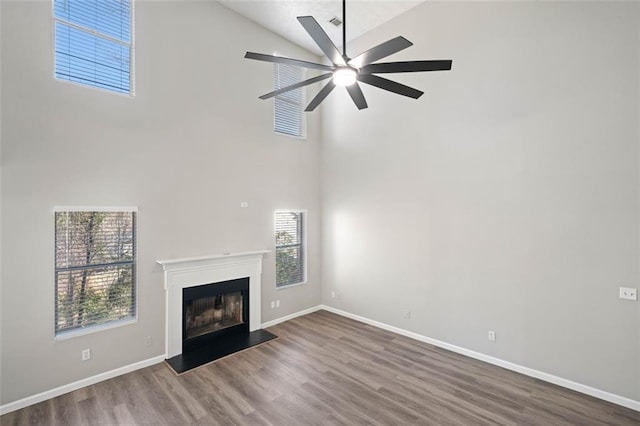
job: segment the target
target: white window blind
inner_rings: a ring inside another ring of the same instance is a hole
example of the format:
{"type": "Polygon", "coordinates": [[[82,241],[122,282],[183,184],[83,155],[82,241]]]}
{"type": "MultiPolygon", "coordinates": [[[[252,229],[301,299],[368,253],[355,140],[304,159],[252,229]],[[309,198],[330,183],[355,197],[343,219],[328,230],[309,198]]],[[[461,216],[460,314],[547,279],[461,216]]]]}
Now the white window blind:
{"type": "Polygon", "coordinates": [[[135,317],[136,298],[135,283],[135,211],[56,211],[55,216],[55,328],[56,334],[135,317]]]}
{"type": "Polygon", "coordinates": [[[54,0],[55,42],[55,78],[126,94],[132,94],[132,0],[54,0]]]}
{"type": "Polygon", "coordinates": [[[281,287],[289,285],[302,283],[306,281],[305,249],[304,220],[305,212],[284,211],[275,213],[276,266],[276,286],[281,287]]]}
{"type": "MultiPolygon", "coordinates": [[[[304,96],[304,88],[299,88],[276,96],[274,103],[274,128],[275,132],[298,137],[304,137],[305,133],[304,96]]],[[[273,84],[275,90],[297,83],[303,80],[303,69],[299,67],[282,64],[274,64],[273,84]]]]}

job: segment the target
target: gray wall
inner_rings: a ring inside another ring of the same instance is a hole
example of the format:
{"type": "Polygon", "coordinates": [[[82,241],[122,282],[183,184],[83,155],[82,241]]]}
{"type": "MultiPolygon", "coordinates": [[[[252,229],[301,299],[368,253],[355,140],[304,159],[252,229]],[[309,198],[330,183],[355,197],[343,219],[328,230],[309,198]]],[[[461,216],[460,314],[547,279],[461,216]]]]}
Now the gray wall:
{"type": "MultiPolygon", "coordinates": [[[[2,290],[1,286],[2,266],[2,255],[1,248],[2,244],[0,243],[0,319],[1,321],[2,301],[2,290]]],[[[0,164],[3,162],[1,160],[2,152],[2,102],[0,101],[0,164]]],[[[0,325],[0,378],[2,374],[2,354],[3,350],[2,341],[2,328],[0,325]]],[[[2,7],[0,7],[0,48],[2,43],[2,7]]],[[[2,74],[1,57],[0,60],[0,99],[2,99],[2,74]]],[[[2,203],[2,198],[0,195],[0,223],[1,225],[2,209],[1,210],[2,203]]],[[[0,404],[3,400],[2,397],[3,393],[1,383],[0,384],[0,404]]],[[[2,227],[0,225],[0,242],[1,242],[2,231],[2,227]]],[[[1,172],[0,174],[0,190],[2,181],[1,172]]],[[[0,194],[1,196],[1,189],[0,194]]]]}
{"type": "Polygon", "coordinates": [[[132,99],[53,81],[50,2],[2,2],[0,22],[1,56],[1,173],[0,404],[12,401],[163,353],[164,297],[158,259],[272,247],[272,211],[278,208],[309,208],[310,284],[281,291],[274,290],[273,255],[267,255],[263,278],[263,318],[264,322],[317,304],[320,300],[319,276],[323,273],[323,302],[348,311],[640,401],[640,306],[616,299],[618,285],[639,287],[640,241],[639,105],[640,11],[635,4],[440,4],[425,4],[350,45],[353,54],[401,33],[417,44],[390,59],[454,58],[453,72],[396,76],[398,80],[426,91],[417,102],[364,86],[371,109],[357,113],[345,91],[335,90],[321,108],[323,127],[319,129],[318,114],[309,115],[309,141],[301,142],[271,133],[272,104],[255,99],[271,86],[270,66],[241,59],[247,49],[314,59],[300,49],[215,4],[183,2],[137,2],[136,98],[132,99]],[[138,252],[139,320],[136,324],[60,342],[53,341],[53,205],[139,205],[138,252]],[[93,360],[80,362],[80,349],[91,347],[93,360]],[[498,342],[488,343],[487,330],[496,330],[498,342]],[[271,311],[269,300],[281,299],[282,308],[271,311]],[[151,334],[155,345],[145,349],[143,339],[151,334]],[[324,240],[321,272],[318,239],[324,240]],[[239,209],[240,201],[249,201],[250,209],[239,209]]]}
{"type": "Polygon", "coordinates": [[[266,255],[263,273],[263,322],[316,305],[320,302],[319,273],[319,235],[318,130],[317,116],[311,115],[307,142],[272,133],[273,104],[256,98],[271,88],[271,65],[243,59],[245,50],[271,52],[276,46],[282,54],[314,60],[313,56],[213,2],[136,2],[136,95],[133,99],[53,80],[51,1],[2,2],[2,229],[2,340],[1,403],[6,403],[109,370],[160,355],[164,350],[164,296],[162,271],[154,262],[159,259],[273,248],[273,210],[281,208],[305,208],[309,210],[309,284],[276,292],[274,281],[274,254],[266,255]],[[138,323],[59,342],[54,341],[53,207],[57,205],[106,206],[138,206],[138,323]],[[92,348],[92,360],[81,363],[80,350],[92,348]],[[280,298],[282,307],[272,311],[268,301],[280,298]],[[145,336],[153,336],[154,344],[149,349],[143,345],[145,336]],[[248,209],[239,208],[242,201],[251,203],[248,209]]]}
{"type": "Polygon", "coordinates": [[[640,401],[640,303],[618,300],[618,286],[640,287],[639,135],[640,5],[632,3],[485,3],[429,2],[369,33],[350,46],[351,55],[400,34],[416,44],[389,59],[397,60],[453,58],[453,72],[396,75],[394,79],[427,92],[418,102],[362,85],[370,108],[358,113],[344,90],[335,90],[323,106],[321,165],[322,180],[323,302],[340,309],[640,401]],[[489,329],[497,332],[497,342],[487,340],[489,329]]]}

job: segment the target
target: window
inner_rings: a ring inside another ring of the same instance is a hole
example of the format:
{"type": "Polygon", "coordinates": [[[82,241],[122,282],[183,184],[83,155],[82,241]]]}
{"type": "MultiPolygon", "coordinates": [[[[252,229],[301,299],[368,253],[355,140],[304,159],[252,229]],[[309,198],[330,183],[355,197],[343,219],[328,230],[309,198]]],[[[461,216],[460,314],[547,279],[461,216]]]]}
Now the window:
{"type": "Polygon", "coordinates": [[[305,213],[300,211],[277,211],[275,215],[276,268],[276,287],[282,287],[290,285],[305,283],[306,279],[306,264],[305,260],[306,254],[305,221],[305,213]]]}
{"type": "Polygon", "coordinates": [[[132,31],[132,0],[54,0],[55,46],[55,78],[126,94],[132,94],[132,58],[133,54],[132,31]]]}
{"type": "Polygon", "coordinates": [[[120,320],[133,319],[136,313],[135,268],[135,214],[134,210],[122,211],[74,211],[70,209],[57,209],[55,216],[55,328],[56,336],[66,332],[102,325],[120,320]]]}
{"type": "MultiPolygon", "coordinates": [[[[279,133],[297,137],[305,137],[305,117],[303,109],[305,97],[304,96],[304,89],[300,88],[286,92],[276,96],[274,103],[274,131],[279,133]]],[[[303,70],[299,67],[282,64],[274,64],[274,90],[276,90],[299,82],[303,80],[303,70]]]]}

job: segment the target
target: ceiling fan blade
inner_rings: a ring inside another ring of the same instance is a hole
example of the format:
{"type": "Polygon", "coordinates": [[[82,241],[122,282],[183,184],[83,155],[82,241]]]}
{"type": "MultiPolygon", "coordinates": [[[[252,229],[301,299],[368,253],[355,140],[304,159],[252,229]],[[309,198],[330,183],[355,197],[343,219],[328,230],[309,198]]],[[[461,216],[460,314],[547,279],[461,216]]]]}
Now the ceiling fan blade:
{"type": "Polygon", "coordinates": [[[312,69],[316,69],[328,71],[332,71],[335,67],[328,66],[323,64],[319,64],[301,60],[293,59],[271,55],[264,54],[251,52],[246,52],[245,58],[275,63],[279,63],[307,68],[312,69]]]}
{"type": "Polygon", "coordinates": [[[358,68],[384,58],[413,45],[413,44],[402,36],[398,36],[366,51],[349,61],[349,65],[358,68]]]}
{"type": "Polygon", "coordinates": [[[426,60],[424,61],[412,61],[402,62],[380,63],[367,65],[361,68],[360,72],[365,74],[374,73],[392,73],[415,72],[451,70],[452,60],[426,60]]]}
{"type": "Polygon", "coordinates": [[[264,95],[263,95],[258,98],[265,100],[286,92],[309,85],[323,80],[332,77],[333,73],[322,74],[322,75],[305,80],[279,89],[264,95]]]}
{"type": "Polygon", "coordinates": [[[359,74],[357,78],[361,82],[398,94],[409,97],[417,100],[424,92],[418,90],[391,80],[371,74],[359,74]]]}
{"type": "Polygon", "coordinates": [[[298,20],[319,47],[331,61],[335,66],[346,66],[345,60],[331,40],[315,19],[311,16],[303,16],[301,17],[297,17],[298,20]]]}
{"type": "Polygon", "coordinates": [[[330,80],[312,100],[308,105],[305,110],[305,112],[310,112],[314,110],[329,94],[336,86],[332,79],[330,80]]]}
{"type": "Polygon", "coordinates": [[[346,88],[349,94],[359,110],[367,108],[368,106],[363,93],[360,87],[356,81],[354,84],[346,86],[346,88]]]}

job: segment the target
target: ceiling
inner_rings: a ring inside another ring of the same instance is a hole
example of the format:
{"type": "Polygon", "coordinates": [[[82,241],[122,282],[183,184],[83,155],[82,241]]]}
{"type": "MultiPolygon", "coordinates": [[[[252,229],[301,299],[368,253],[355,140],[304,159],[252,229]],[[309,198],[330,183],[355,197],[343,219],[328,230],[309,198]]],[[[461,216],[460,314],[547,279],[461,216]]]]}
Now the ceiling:
{"type": "MultiPolygon", "coordinates": [[[[219,0],[220,3],[262,26],[319,56],[323,54],[296,19],[297,16],[312,16],[316,19],[338,48],[342,51],[342,26],[336,27],[328,21],[334,17],[342,18],[342,0],[219,0]]],[[[346,5],[347,15],[347,48],[350,41],[418,5],[426,0],[348,0],[346,5]]]]}

